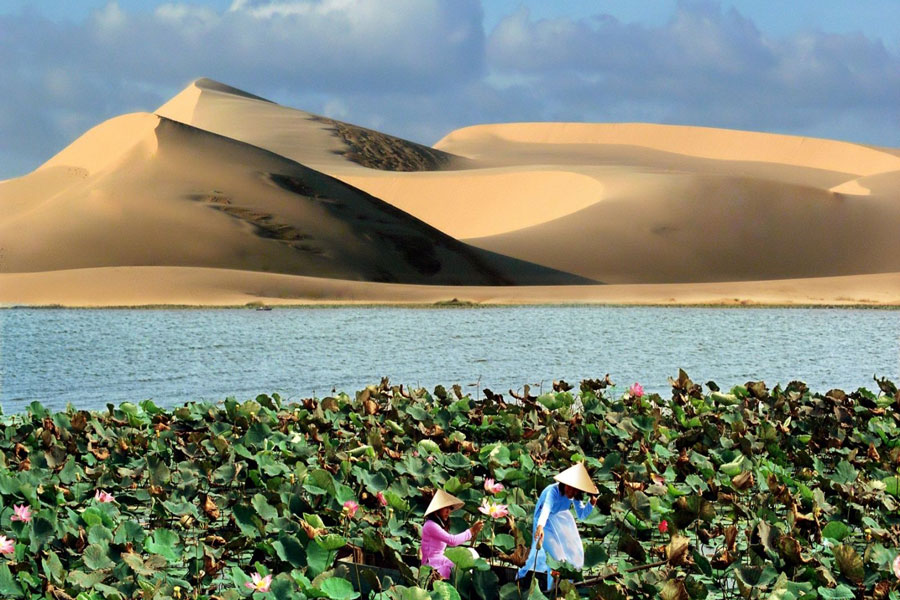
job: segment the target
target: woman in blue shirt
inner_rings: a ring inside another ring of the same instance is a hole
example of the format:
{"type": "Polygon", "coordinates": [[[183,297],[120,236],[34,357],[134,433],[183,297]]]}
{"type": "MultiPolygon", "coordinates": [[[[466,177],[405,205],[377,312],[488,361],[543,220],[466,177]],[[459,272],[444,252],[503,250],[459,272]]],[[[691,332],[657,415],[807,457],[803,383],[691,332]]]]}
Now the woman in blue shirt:
{"type": "Polygon", "coordinates": [[[584,563],[584,549],[571,511],[573,507],[578,518],[583,520],[591,513],[596,501],[598,490],[591,480],[582,462],[576,464],[555,476],[555,481],[543,490],[536,504],[533,526],[531,551],[525,564],[518,572],[517,579],[521,579],[533,571],[537,573],[545,573],[547,578],[547,590],[551,590],[553,583],[546,561],[547,553],[556,561],[566,561],[578,569],[582,568],[584,563]],[[587,503],[581,500],[583,493],[587,493],[592,496],[587,503]]]}

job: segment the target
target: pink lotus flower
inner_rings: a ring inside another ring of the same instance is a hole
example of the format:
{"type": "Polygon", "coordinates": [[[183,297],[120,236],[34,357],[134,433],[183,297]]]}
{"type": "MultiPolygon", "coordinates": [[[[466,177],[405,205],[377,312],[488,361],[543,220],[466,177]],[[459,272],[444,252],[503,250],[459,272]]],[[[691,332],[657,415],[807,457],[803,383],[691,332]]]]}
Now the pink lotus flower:
{"type": "Polygon", "coordinates": [[[114,501],[113,495],[109,493],[102,490],[97,490],[94,497],[95,500],[101,503],[109,503],[114,501]]]}
{"type": "Polygon", "coordinates": [[[651,480],[653,484],[660,485],[664,485],[666,480],[663,476],[652,472],[651,476],[651,480]]]}
{"type": "Polygon", "coordinates": [[[644,390],[641,384],[635,383],[630,387],[629,386],[628,391],[632,397],[641,398],[644,394],[644,390]]]}
{"type": "Polygon", "coordinates": [[[668,524],[666,520],[663,520],[659,523],[658,528],[661,533],[666,533],[668,529],[668,524]]]}
{"type": "Polygon", "coordinates": [[[894,560],[892,565],[895,576],[899,579],[900,579],[900,555],[898,555],[894,560]]]}
{"type": "Polygon", "coordinates": [[[32,517],[30,506],[26,505],[14,505],[13,509],[15,514],[9,519],[12,521],[18,521],[27,522],[31,521],[32,517]]]}
{"type": "Polygon", "coordinates": [[[496,494],[503,491],[504,487],[502,484],[495,482],[495,480],[491,478],[486,479],[484,484],[484,488],[488,493],[492,494],[496,494]]]}
{"type": "Polygon", "coordinates": [[[353,518],[359,508],[359,506],[356,502],[352,500],[347,500],[343,505],[343,511],[347,513],[350,518],[353,518]]]}
{"type": "Polygon", "coordinates": [[[252,582],[245,582],[245,587],[256,592],[269,592],[270,587],[272,580],[271,574],[262,577],[259,573],[253,573],[251,576],[252,582]]]}
{"type": "Polygon", "coordinates": [[[383,493],[383,492],[380,491],[376,493],[376,497],[379,503],[383,506],[387,506],[388,502],[386,498],[383,493]]]}
{"type": "Polygon", "coordinates": [[[502,518],[508,515],[507,505],[499,504],[493,502],[485,498],[482,502],[481,506],[479,506],[479,511],[495,519],[502,518]]]}
{"type": "Polygon", "coordinates": [[[11,554],[15,552],[15,539],[0,535],[0,553],[5,554],[11,554]]]}
{"type": "Polygon", "coordinates": [[[426,459],[426,461],[430,464],[434,462],[434,456],[428,456],[426,459]]]}

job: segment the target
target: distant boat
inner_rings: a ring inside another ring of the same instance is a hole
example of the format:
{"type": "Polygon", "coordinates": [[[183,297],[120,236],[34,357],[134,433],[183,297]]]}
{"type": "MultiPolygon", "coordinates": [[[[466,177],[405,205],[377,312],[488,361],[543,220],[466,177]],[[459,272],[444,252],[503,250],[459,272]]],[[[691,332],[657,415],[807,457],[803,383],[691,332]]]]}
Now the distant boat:
{"type": "Polygon", "coordinates": [[[272,309],[272,307],[268,306],[258,306],[260,307],[256,307],[256,311],[271,311],[272,309]]]}

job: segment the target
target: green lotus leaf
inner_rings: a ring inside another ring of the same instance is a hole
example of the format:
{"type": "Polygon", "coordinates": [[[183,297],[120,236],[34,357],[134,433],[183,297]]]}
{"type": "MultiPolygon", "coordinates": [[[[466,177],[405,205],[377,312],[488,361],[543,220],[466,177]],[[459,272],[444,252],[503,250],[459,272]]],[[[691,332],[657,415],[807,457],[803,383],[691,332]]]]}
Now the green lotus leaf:
{"type": "Polygon", "coordinates": [[[820,585],[817,589],[819,597],[825,600],[853,600],[856,596],[853,589],[845,585],[841,584],[833,588],[828,588],[820,585]]]}
{"type": "Polygon", "coordinates": [[[320,516],[316,514],[303,513],[303,519],[310,525],[315,528],[325,528],[325,525],[320,516]]]}
{"type": "Polygon", "coordinates": [[[5,562],[0,565],[0,596],[11,598],[20,598],[24,597],[24,593],[21,587],[5,562]]]}
{"type": "Polygon", "coordinates": [[[352,585],[348,580],[335,577],[327,580],[321,584],[320,588],[327,596],[331,600],[352,600],[361,596],[354,590],[352,585]]]}
{"type": "Polygon", "coordinates": [[[42,571],[47,579],[53,583],[58,585],[64,583],[66,576],[65,569],[57,553],[52,550],[47,550],[47,557],[42,560],[42,571]]]}
{"type": "Polygon", "coordinates": [[[113,535],[111,531],[101,524],[90,526],[88,532],[88,542],[92,544],[101,543],[107,544],[113,541],[113,535]]]}
{"type": "Polygon", "coordinates": [[[263,520],[268,521],[278,517],[278,510],[270,504],[264,495],[256,493],[251,500],[251,503],[258,516],[263,520]]]}
{"type": "Polygon", "coordinates": [[[308,567],[308,572],[309,576],[314,577],[322,573],[331,567],[331,562],[333,558],[332,552],[324,548],[314,540],[311,540],[306,547],[306,560],[308,567]]]}
{"type": "Polygon", "coordinates": [[[885,491],[889,494],[896,497],[900,497],[900,477],[894,476],[883,478],[882,482],[885,486],[885,491]]]}
{"type": "Polygon", "coordinates": [[[323,549],[329,551],[340,549],[346,545],[347,541],[343,536],[335,534],[328,534],[316,536],[314,541],[323,549]]]}
{"type": "Polygon", "coordinates": [[[437,455],[441,454],[441,450],[437,443],[432,440],[428,439],[424,439],[419,441],[418,445],[420,449],[420,452],[423,452],[428,455],[437,455]]]}
{"type": "Polygon", "coordinates": [[[444,484],[443,489],[447,492],[451,494],[456,495],[472,486],[469,484],[464,484],[458,477],[454,476],[447,480],[444,484]]]}
{"type": "Polygon", "coordinates": [[[271,455],[260,454],[255,458],[260,469],[268,476],[272,477],[291,472],[290,469],[284,464],[271,455]]]}
{"type": "Polygon", "coordinates": [[[135,553],[123,553],[121,556],[121,560],[133,570],[137,575],[141,575],[147,577],[151,576],[158,571],[154,568],[148,568],[145,564],[141,556],[135,553]]]}
{"type": "Polygon", "coordinates": [[[493,539],[493,545],[501,550],[505,552],[510,552],[515,546],[515,538],[508,534],[502,534],[496,534],[493,539]]]}
{"type": "Polygon", "coordinates": [[[484,465],[488,465],[504,467],[510,465],[510,452],[508,446],[499,442],[484,446],[479,452],[479,460],[484,465]]]}
{"type": "Polygon", "coordinates": [[[99,508],[91,506],[85,509],[81,514],[81,518],[86,526],[89,527],[97,525],[104,525],[104,513],[101,512],[99,508]]]}
{"type": "Polygon", "coordinates": [[[115,565],[109,555],[109,548],[107,544],[99,544],[95,543],[87,546],[84,551],[83,556],[85,566],[94,571],[98,570],[111,568],[115,565]]]}
{"type": "Polygon", "coordinates": [[[261,533],[261,522],[253,509],[242,505],[236,505],[232,507],[234,520],[242,534],[252,539],[256,538],[261,533]]]}
{"type": "Polygon", "coordinates": [[[384,494],[389,506],[399,511],[406,512],[410,510],[410,506],[408,502],[401,497],[398,493],[392,490],[387,490],[384,494]]]}
{"type": "Polygon", "coordinates": [[[334,496],[337,503],[342,505],[348,501],[356,501],[356,495],[352,488],[342,484],[335,484],[335,491],[334,496]]]}
{"type": "Polygon", "coordinates": [[[291,564],[295,568],[306,566],[306,553],[304,547],[300,542],[297,537],[282,531],[273,545],[277,555],[280,559],[291,564]]]}
{"type": "Polygon", "coordinates": [[[851,484],[856,481],[858,474],[857,470],[848,462],[845,459],[839,462],[831,479],[838,484],[851,484]]]}
{"type": "Polygon", "coordinates": [[[129,542],[133,542],[141,544],[146,537],[146,532],[140,524],[131,520],[124,520],[115,531],[114,543],[119,544],[123,544],[129,542]]]}
{"type": "Polygon", "coordinates": [[[177,516],[190,515],[196,517],[198,516],[197,508],[194,504],[182,500],[180,501],[173,501],[167,500],[162,502],[163,506],[171,513],[177,516]]]}
{"type": "Polygon", "coordinates": [[[829,538],[839,541],[841,541],[849,535],[851,530],[846,524],[840,521],[830,521],[822,530],[822,537],[829,538]]]}
{"type": "Polygon", "coordinates": [[[744,470],[744,455],[740,455],[730,462],[720,465],[719,470],[729,477],[733,477],[740,474],[742,470],[744,470]]]}
{"type": "Polygon", "coordinates": [[[449,583],[442,581],[436,581],[433,587],[433,591],[431,595],[431,600],[460,600],[460,596],[457,590],[449,583]]]}
{"type": "Polygon", "coordinates": [[[161,555],[169,561],[175,562],[181,559],[181,551],[179,547],[179,536],[174,532],[167,529],[158,529],[153,532],[151,536],[144,541],[144,548],[148,553],[161,555]]]}
{"type": "Polygon", "coordinates": [[[499,597],[499,579],[496,573],[490,570],[475,570],[472,575],[472,579],[473,585],[480,598],[487,599],[494,599],[499,597]]]}
{"type": "Polygon", "coordinates": [[[456,568],[463,570],[472,569],[475,565],[476,559],[467,547],[449,547],[444,550],[444,556],[453,562],[456,568]]]}
{"type": "Polygon", "coordinates": [[[608,552],[602,543],[593,543],[591,544],[587,544],[584,549],[584,564],[585,568],[589,569],[605,563],[609,560],[608,552]]]}

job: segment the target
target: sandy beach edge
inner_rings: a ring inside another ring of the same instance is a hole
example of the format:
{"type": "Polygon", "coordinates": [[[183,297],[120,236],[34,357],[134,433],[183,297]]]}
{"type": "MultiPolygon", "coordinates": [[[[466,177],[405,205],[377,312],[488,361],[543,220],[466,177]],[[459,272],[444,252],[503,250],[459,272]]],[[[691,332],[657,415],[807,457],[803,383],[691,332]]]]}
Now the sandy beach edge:
{"type": "Polygon", "coordinates": [[[147,266],[79,269],[33,273],[0,273],[0,307],[138,308],[291,306],[306,307],[385,305],[418,307],[435,306],[594,305],[634,306],[827,307],[900,308],[900,273],[887,273],[817,278],[730,282],[567,286],[436,286],[375,283],[224,269],[185,267],[151,267],[147,266]]]}

